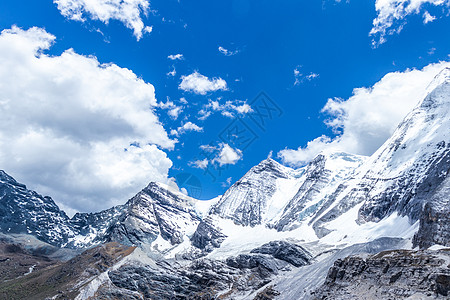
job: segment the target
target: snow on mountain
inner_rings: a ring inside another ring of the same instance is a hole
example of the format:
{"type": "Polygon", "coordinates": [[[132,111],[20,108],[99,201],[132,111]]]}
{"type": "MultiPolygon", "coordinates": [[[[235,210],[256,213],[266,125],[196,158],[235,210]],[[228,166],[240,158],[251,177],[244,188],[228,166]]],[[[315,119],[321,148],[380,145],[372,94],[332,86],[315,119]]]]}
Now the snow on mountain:
{"type": "Polygon", "coordinates": [[[336,191],[325,203],[312,222],[318,236],[322,237],[330,233],[332,229],[326,225],[358,205],[357,215],[352,216],[356,224],[363,224],[367,222],[378,222],[395,213],[401,217],[407,215],[411,227],[420,218],[425,204],[436,191],[448,174],[450,163],[450,86],[449,69],[444,69],[430,86],[437,86],[416,107],[402,122],[391,137],[368,159],[357,169],[352,177],[341,184],[336,191]]]}
{"type": "Polygon", "coordinates": [[[273,220],[274,225],[279,231],[291,230],[300,226],[300,223],[310,216],[314,215],[321,206],[343,181],[359,166],[363,163],[366,157],[339,152],[324,153],[320,154],[308,164],[300,180],[300,187],[295,195],[289,202],[278,219],[273,220]]]}
{"type": "Polygon", "coordinates": [[[297,171],[284,166],[269,158],[260,163],[249,171],[239,180],[228,189],[217,204],[211,209],[211,214],[215,214],[223,218],[232,219],[235,223],[247,226],[255,226],[263,223],[276,215],[285,206],[291,195],[292,197],[295,193],[297,183],[296,179],[304,172],[303,168],[297,171]]]}
{"type": "Polygon", "coordinates": [[[0,169],[0,231],[4,233],[24,233],[33,235],[37,237],[41,240],[53,245],[60,246],[66,242],[73,233],[71,227],[68,223],[69,219],[67,215],[62,211],[58,207],[50,197],[44,197],[33,191],[27,189],[25,185],[17,182],[16,180],[0,169]]]}
{"type": "Polygon", "coordinates": [[[166,247],[179,244],[193,234],[200,221],[199,213],[204,213],[200,210],[205,210],[205,204],[199,205],[196,209],[195,204],[198,200],[193,199],[177,191],[166,185],[158,183],[151,183],[125,204],[108,210],[93,214],[76,214],[72,221],[76,224],[82,223],[80,234],[69,241],[69,245],[77,247],[85,247],[94,245],[99,242],[117,241],[126,245],[149,245],[158,240],[159,242],[166,241],[166,247]]]}
{"type": "Polygon", "coordinates": [[[209,201],[201,201],[191,198],[164,184],[151,183],[126,203],[97,213],[77,213],[71,220],[58,207],[50,197],[44,197],[33,191],[28,190],[25,185],[19,183],[3,171],[0,171],[0,231],[6,233],[20,233],[31,234],[52,245],[70,248],[87,248],[110,241],[117,241],[127,245],[149,245],[157,241],[166,243],[165,249],[179,244],[191,237],[200,222],[201,218],[217,200],[209,201]]]}

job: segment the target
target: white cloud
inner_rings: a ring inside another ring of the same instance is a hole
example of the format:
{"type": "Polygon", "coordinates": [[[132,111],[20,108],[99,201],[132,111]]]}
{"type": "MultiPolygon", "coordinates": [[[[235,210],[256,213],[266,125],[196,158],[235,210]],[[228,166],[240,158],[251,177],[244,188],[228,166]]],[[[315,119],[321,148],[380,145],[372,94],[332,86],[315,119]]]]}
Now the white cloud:
{"type": "Polygon", "coordinates": [[[209,162],[207,158],[206,158],[202,160],[197,160],[193,162],[189,162],[189,165],[195,168],[203,169],[203,170],[207,169],[209,162]]]}
{"type": "Polygon", "coordinates": [[[173,108],[168,111],[168,115],[173,119],[177,119],[179,115],[183,110],[184,109],[180,106],[177,106],[173,108]]]}
{"type": "Polygon", "coordinates": [[[152,31],[152,27],[144,25],[141,15],[147,15],[150,8],[150,4],[148,0],[66,0],[53,0],[59,10],[63,16],[72,20],[84,22],[86,20],[86,16],[94,20],[98,20],[106,24],[108,24],[110,20],[118,20],[125,24],[126,27],[133,30],[135,36],[138,40],[142,38],[143,33],[149,33],[152,31]]]}
{"type": "Polygon", "coordinates": [[[203,128],[191,122],[187,122],[180,128],[178,129],[181,129],[185,131],[195,131],[199,132],[203,131],[203,128]]]}
{"type": "Polygon", "coordinates": [[[237,163],[241,159],[243,155],[241,150],[232,148],[232,147],[225,143],[220,143],[216,146],[212,145],[201,145],[200,148],[202,151],[209,153],[205,159],[201,160],[196,160],[188,164],[196,168],[207,169],[210,164],[214,167],[226,165],[233,165],[237,163]]]}
{"type": "Polygon", "coordinates": [[[326,122],[338,135],[333,139],[326,136],[319,137],[309,142],[304,148],[300,147],[294,150],[286,149],[279,152],[278,156],[286,163],[296,166],[302,165],[309,161],[320,152],[326,150],[335,150],[364,155],[370,155],[378,149],[391,135],[401,121],[426,94],[427,87],[435,75],[446,66],[450,66],[450,62],[443,62],[429,65],[420,70],[407,70],[403,72],[397,72],[389,73],[373,86],[369,88],[358,88],[353,90],[353,96],[346,100],[337,98],[329,99],[322,111],[331,116],[326,122]]]}
{"type": "Polygon", "coordinates": [[[319,77],[319,74],[311,72],[308,74],[303,74],[301,70],[301,66],[297,66],[293,71],[295,80],[294,83],[294,85],[299,85],[304,82],[307,81],[311,81],[319,77]]]}
{"type": "Polygon", "coordinates": [[[223,55],[227,56],[231,56],[235,55],[239,53],[239,50],[235,50],[233,51],[223,48],[225,47],[220,46],[218,47],[219,53],[220,51],[223,55]]]}
{"type": "Polygon", "coordinates": [[[221,149],[218,155],[213,161],[219,163],[220,166],[227,165],[233,165],[242,158],[242,151],[238,149],[234,149],[230,146],[224,143],[220,145],[221,149]]]}
{"type": "Polygon", "coordinates": [[[175,55],[170,55],[169,54],[168,59],[173,60],[183,60],[184,58],[183,54],[173,54],[175,55]]]}
{"type": "Polygon", "coordinates": [[[426,24],[432,22],[436,19],[436,17],[431,15],[428,11],[424,11],[426,12],[423,15],[423,23],[426,24]]]}
{"type": "MultiPolygon", "coordinates": [[[[374,20],[372,30],[370,31],[370,35],[374,36],[373,45],[376,46],[385,42],[386,40],[386,35],[391,35],[400,32],[405,24],[405,19],[408,15],[417,14],[424,10],[424,6],[427,5],[441,6],[445,9],[450,8],[450,0],[376,0],[375,4],[375,8],[377,12],[377,16],[374,20]]],[[[436,18],[432,16],[425,9],[424,16],[424,24],[432,21],[436,18]]]]}
{"type": "Polygon", "coordinates": [[[222,182],[221,185],[223,188],[229,187],[230,186],[232,181],[232,177],[228,177],[225,182],[222,182]]]}
{"type": "Polygon", "coordinates": [[[102,209],[125,201],[151,181],[165,181],[172,162],[160,148],[174,148],[174,141],[170,139],[152,109],[156,104],[154,87],[140,79],[131,71],[113,64],[100,64],[95,57],[79,55],[70,49],[57,56],[50,56],[43,53],[53,44],[55,37],[40,28],[32,28],[26,31],[15,27],[0,34],[0,156],[0,167],[19,180],[42,193],[52,195],[58,203],[71,209],[87,211],[102,209]]]}
{"type": "Polygon", "coordinates": [[[172,71],[170,71],[165,75],[173,77],[176,75],[176,69],[173,65],[172,67],[172,71]]]}
{"type": "Polygon", "coordinates": [[[165,103],[161,102],[157,104],[158,107],[164,110],[168,110],[168,112],[167,114],[174,120],[178,118],[180,113],[183,111],[183,107],[181,106],[176,105],[176,104],[168,99],[167,100],[165,103]]]}
{"type": "Polygon", "coordinates": [[[218,148],[211,145],[202,145],[201,144],[200,149],[205,151],[211,153],[218,149],[218,148]]]}
{"type": "Polygon", "coordinates": [[[221,112],[222,115],[226,117],[232,118],[236,116],[236,114],[243,115],[253,111],[250,105],[249,105],[244,101],[239,100],[231,101],[229,100],[224,103],[220,103],[219,100],[215,101],[209,100],[208,104],[204,105],[202,109],[199,111],[199,115],[198,119],[203,120],[207,119],[214,112],[221,112]]]}
{"type": "Polygon", "coordinates": [[[179,136],[180,135],[190,131],[201,132],[203,131],[203,128],[189,121],[190,122],[187,122],[183,125],[177,128],[177,130],[172,130],[171,133],[173,135],[179,136]]]}
{"type": "Polygon", "coordinates": [[[195,72],[189,75],[181,77],[182,81],[179,86],[180,89],[186,91],[193,92],[197,94],[204,95],[208,93],[208,92],[212,92],[220,90],[227,90],[227,85],[226,81],[221,78],[215,78],[211,79],[197,72],[195,72]]]}

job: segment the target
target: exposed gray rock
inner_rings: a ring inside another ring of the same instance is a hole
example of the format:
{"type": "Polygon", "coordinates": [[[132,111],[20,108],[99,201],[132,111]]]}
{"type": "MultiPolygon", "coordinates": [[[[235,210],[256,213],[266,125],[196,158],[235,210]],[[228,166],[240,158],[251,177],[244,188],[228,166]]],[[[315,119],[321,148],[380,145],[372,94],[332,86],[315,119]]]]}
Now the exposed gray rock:
{"type": "Polygon", "coordinates": [[[50,197],[44,197],[33,191],[27,189],[25,185],[17,182],[16,180],[0,169],[0,232],[11,234],[30,234],[49,244],[56,246],[61,246],[73,235],[68,216],[62,211],[58,207],[50,197]]]}
{"type": "Polygon", "coordinates": [[[3,171],[0,171],[0,232],[8,234],[28,234],[36,236],[40,240],[55,246],[79,249],[88,248],[102,243],[116,241],[126,245],[132,245],[149,244],[159,236],[175,245],[182,242],[185,234],[185,228],[199,223],[200,219],[191,203],[157,183],[151,183],[144,189],[126,203],[97,213],[78,213],[71,219],[60,209],[50,197],[44,197],[33,191],[27,189],[25,185],[19,183],[3,171]]]}
{"type": "MultiPolygon", "coordinates": [[[[194,260],[188,265],[179,265],[174,262],[167,261],[159,264],[159,268],[155,269],[148,266],[126,265],[116,270],[111,271],[107,274],[115,287],[126,290],[127,293],[136,292],[143,295],[145,299],[217,299],[219,295],[226,298],[232,298],[236,295],[247,295],[265,286],[282,270],[288,270],[288,263],[275,259],[269,255],[255,254],[247,255],[243,254],[236,257],[230,257],[225,261],[205,259],[194,260]]],[[[113,289],[117,295],[121,291],[113,289]]],[[[101,290],[97,293],[106,293],[101,290]]],[[[107,291],[112,289],[108,286],[107,291]]]]}
{"type": "Polygon", "coordinates": [[[305,249],[301,246],[284,241],[272,241],[257,248],[252,250],[251,253],[255,253],[268,254],[272,256],[277,259],[285,261],[297,267],[303,266],[309,264],[310,260],[312,259],[312,255],[305,249]]]}
{"type": "Polygon", "coordinates": [[[418,231],[414,237],[413,242],[414,247],[418,246],[423,249],[425,249],[435,244],[437,244],[450,247],[450,177],[447,173],[447,177],[437,190],[437,191],[433,196],[426,204],[420,219],[420,226],[418,231]]]}
{"type": "Polygon", "coordinates": [[[375,254],[385,250],[400,249],[407,246],[407,241],[397,238],[381,238],[376,240],[366,243],[352,245],[343,249],[325,252],[313,259],[309,265],[303,266],[273,280],[271,284],[275,290],[280,293],[279,299],[301,299],[307,300],[312,298],[311,293],[324,284],[328,272],[336,260],[345,258],[351,255],[357,255],[375,254]]]}
{"type": "Polygon", "coordinates": [[[211,217],[207,217],[201,221],[191,239],[192,245],[200,249],[205,253],[211,253],[215,248],[219,248],[221,244],[225,239],[227,237],[214,225],[214,221],[211,217]]]}
{"type": "Polygon", "coordinates": [[[115,217],[116,222],[112,222],[112,225],[107,229],[106,236],[106,241],[118,241],[127,245],[133,245],[148,244],[154,241],[159,234],[166,240],[175,245],[183,241],[185,226],[189,225],[199,223],[200,219],[195,212],[192,206],[183,199],[155,183],[150,183],[147,187],[127,202],[124,209],[118,217],[115,217]]]}
{"type": "Polygon", "coordinates": [[[211,213],[218,215],[224,218],[232,219],[235,223],[247,226],[254,226],[261,224],[268,204],[268,201],[276,191],[276,180],[280,178],[288,178],[288,172],[289,168],[284,167],[272,159],[268,158],[250,170],[238,181],[229,188],[222,197],[220,201],[212,208],[211,213]]]}
{"type": "Polygon", "coordinates": [[[411,251],[403,250],[387,251],[365,258],[352,256],[341,260],[337,260],[329,271],[324,285],[314,293],[314,299],[404,299],[415,296],[417,299],[434,298],[448,299],[450,295],[450,270],[449,266],[450,256],[450,249],[437,251],[411,251]]]}
{"type": "Polygon", "coordinates": [[[364,203],[359,211],[358,223],[377,222],[396,212],[403,216],[409,216],[411,224],[417,221],[423,214],[423,209],[425,205],[433,196],[443,181],[448,177],[450,166],[450,142],[448,134],[448,129],[450,125],[450,79],[448,70],[444,70],[439,79],[440,84],[408,115],[398,127],[391,138],[373,155],[355,171],[353,176],[341,184],[334,194],[326,201],[313,220],[313,226],[319,237],[327,233],[323,225],[335,219],[359,203],[364,203]],[[422,138],[421,132],[427,135],[426,141],[422,138]]]}

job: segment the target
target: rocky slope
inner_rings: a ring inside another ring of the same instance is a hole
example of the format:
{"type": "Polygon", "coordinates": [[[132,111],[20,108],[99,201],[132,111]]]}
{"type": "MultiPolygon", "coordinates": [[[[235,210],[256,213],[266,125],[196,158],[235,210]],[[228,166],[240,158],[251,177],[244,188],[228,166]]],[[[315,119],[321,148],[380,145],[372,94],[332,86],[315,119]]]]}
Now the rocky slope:
{"type": "Polygon", "coordinates": [[[354,172],[354,170],[362,164],[366,158],[362,156],[339,152],[333,152],[329,153],[324,153],[320,154],[307,165],[300,181],[301,184],[297,192],[284,209],[281,216],[278,220],[274,220],[275,228],[280,231],[289,230],[298,227],[302,221],[315,214],[322,205],[327,200],[340,184],[354,172]]]}
{"type": "MultiPolygon", "coordinates": [[[[83,289],[87,285],[100,274],[112,267],[120,261],[122,261],[135,250],[135,247],[124,246],[117,243],[109,243],[86,251],[78,255],[66,262],[62,262],[48,259],[48,257],[43,256],[38,259],[35,258],[35,264],[41,264],[41,266],[22,275],[0,283],[0,299],[37,299],[75,299],[83,289]]],[[[5,253],[7,256],[12,254],[5,253]]]]}
{"type": "Polygon", "coordinates": [[[221,197],[205,205],[163,184],[151,183],[126,203],[98,213],[78,213],[71,219],[50,199],[30,190],[0,170],[0,251],[0,264],[6,271],[0,274],[5,280],[0,285],[0,295],[12,299],[21,299],[26,296],[86,299],[309,299],[362,299],[421,297],[448,297],[449,257],[447,250],[430,250],[450,245],[450,131],[450,69],[445,69],[439,74],[429,88],[429,93],[403,121],[389,140],[369,158],[338,152],[321,153],[305,167],[295,170],[284,166],[269,158],[252,168],[221,197]],[[378,252],[412,247],[431,248],[426,251],[404,251],[378,252]],[[33,267],[32,273],[23,272],[33,267]]]}
{"type": "Polygon", "coordinates": [[[49,244],[60,247],[80,249],[88,248],[102,243],[114,241],[127,245],[133,245],[150,244],[159,237],[173,245],[180,243],[194,232],[200,221],[195,205],[194,200],[161,184],[151,183],[125,204],[97,213],[78,213],[71,219],[61,210],[50,197],[44,197],[33,191],[27,189],[25,185],[19,183],[3,171],[0,171],[0,232],[11,234],[30,234],[49,244]]]}
{"type": "Polygon", "coordinates": [[[447,299],[450,294],[450,249],[436,251],[410,251],[404,250],[386,251],[365,258],[357,256],[353,256],[337,260],[329,271],[324,285],[315,292],[312,299],[440,299],[447,299]]]}
{"type": "Polygon", "coordinates": [[[191,199],[160,184],[150,183],[148,186],[128,201],[125,205],[116,207],[99,213],[91,214],[76,214],[70,222],[78,232],[77,236],[69,240],[68,246],[79,247],[88,247],[103,242],[109,242],[114,241],[119,242],[125,245],[133,245],[150,244],[160,236],[163,239],[174,245],[181,243],[184,239],[187,232],[191,234],[199,223],[200,219],[196,212],[191,199]]]}
{"type": "Polygon", "coordinates": [[[247,226],[255,226],[269,220],[276,215],[277,211],[283,208],[283,204],[289,196],[296,184],[295,179],[299,177],[304,171],[302,169],[297,171],[283,166],[272,159],[268,158],[253,168],[227,190],[218,203],[212,208],[211,213],[224,218],[232,219],[235,223],[247,226]],[[287,186],[284,192],[283,198],[277,197],[283,183],[287,186]]]}
{"type": "Polygon", "coordinates": [[[386,141],[377,151],[356,170],[352,178],[343,182],[336,191],[320,209],[312,223],[319,237],[326,235],[330,231],[325,224],[334,220],[356,206],[361,205],[358,211],[357,222],[360,224],[368,222],[377,222],[395,213],[409,218],[411,224],[419,220],[426,202],[433,209],[442,210],[437,206],[439,201],[429,202],[448,176],[450,165],[450,106],[450,69],[445,69],[437,77],[435,81],[440,83],[425,98],[403,121],[398,127],[391,138],[386,141]]]}
{"type": "Polygon", "coordinates": [[[24,233],[33,235],[37,237],[41,240],[53,245],[60,246],[67,242],[73,234],[71,227],[68,223],[69,218],[55,203],[50,197],[44,197],[33,191],[27,189],[25,185],[17,182],[16,180],[4,172],[0,170],[0,232],[13,234],[16,233],[24,233]]]}

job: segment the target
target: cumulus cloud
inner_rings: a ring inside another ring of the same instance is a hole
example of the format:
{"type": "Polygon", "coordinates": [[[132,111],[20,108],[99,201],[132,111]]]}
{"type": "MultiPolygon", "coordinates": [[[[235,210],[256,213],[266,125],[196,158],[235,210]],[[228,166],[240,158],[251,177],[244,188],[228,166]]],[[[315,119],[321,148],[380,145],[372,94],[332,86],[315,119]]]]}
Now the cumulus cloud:
{"type": "Polygon", "coordinates": [[[376,46],[385,42],[386,40],[386,35],[391,35],[400,32],[405,24],[406,23],[404,19],[408,16],[414,14],[418,14],[424,10],[424,24],[432,21],[436,18],[430,15],[428,11],[423,8],[427,5],[440,6],[447,10],[450,6],[450,0],[376,0],[375,4],[375,8],[377,12],[377,16],[373,22],[373,27],[369,34],[374,36],[373,45],[376,46]]]}
{"type": "Polygon", "coordinates": [[[213,161],[219,163],[220,166],[227,165],[233,165],[242,158],[242,151],[238,149],[233,148],[227,144],[224,143],[220,145],[221,149],[218,155],[213,161]]]}
{"type": "Polygon", "coordinates": [[[179,129],[175,130],[172,130],[171,133],[173,135],[179,136],[180,135],[190,131],[201,132],[203,131],[203,128],[189,121],[190,122],[187,122],[183,125],[177,128],[179,129]]]}
{"type": "Polygon", "coordinates": [[[234,148],[225,143],[219,143],[217,144],[201,145],[200,148],[204,153],[205,158],[201,160],[196,160],[188,163],[190,166],[206,170],[210,165],[213,168],[217,168],[226,165],[233,165],[237,163],[243,156],[242,151],[234,148]]]}
{"type": "Polygon", "coordinates": [[[221,78],[215,78],[211,79],[197,72],[195,72],[189,75],[181,77],[182,81],[179,86],[179,89],[186,91],[193,92],[201,95],[205,95],[209,92],[214,92],[220,90],[227,90],[227,85],[226,81],[221,78]]]}
{"type": "Polygon", "coordinates": [[[172,54],[174,55],[170,55],[169,54],[168,59],[173,60],[183,60],[184,58],[183,54],[172,54]]]}
{"type": "Polygon", "coordinates": [[[141,39],[144,33],[149,33],[152,31],[152,27],[144,25],[141,15],[147,15],[150,8],[150,4],[148,0],[53,0],[59,10],[63,16],[72,20],[84,22],[87,16],[88,17],[94,20],[98,20],[106,24],[111,20],[120,20],[127,28],[132,29],[137,40],[141,39]]]}
{"type": "Polygon", "coordinates": [[[232,51],[225,48],[221,46],[218,47],[219,53],[220,51],[223,55],[227,56],[231,56],[235,55],[239,53],[239,50],[236,50],[232,51]]]}
{"type": "Polygon", "coordinates": [[[165,181],[172,162],[161,148],[172,149],[175,142],[170,139],[152,109],[157,105],[154,87],[140,79],[131,71],[113,64],[101,64],[95,57],[79,55],[70,49],[58,56],[50,56],[43,53],[53,45],[55,37],[42,29],[35,27],[25,31],[15,27],[0,33],[0,153],[0,167],[21,181],[42,193],[52,195],[61,206],[74,210],[90,211],[106,208],[125,201],[151,181],[165,181]]]}
{"type": "Polygon", "coordinates": [[[231,101],[229,100],[224,103],[220,103],[219,100],[215,101],[209,100],[207,104],[203,106],[203,108],[199,111],[199,115],[198,119],[203,120],[207,119],[214,112],[220,112],[224,116],[232,118],[236,116],[236,114],[240,115],[244,115],[248,113],[253,111],[250,105],[243,101],[239,100],[231,101]]]}
{"type": "Polygon", "coordinates": [[[336,137],[321,136],[307,143],[306,147],[300,147],[296,149],[284,149],[277,154],[285,163],[295,166],[300,166],[309,161],[322,151],[343,151],[363,155],[370,155],[378,149],[391,135],[401,121],[426,94],[428,86],[436,74],[446,66],[450,66],[448,61],[429,65],[420,70],[415,69],[398,72],[389,73],[373,86],[369,88],[360,88],[354,89],[353,94],[350,98],[345,100],[339,98],[329,99],[322,111],[331,117],[325,122],[336,132],[336,137]]]}

